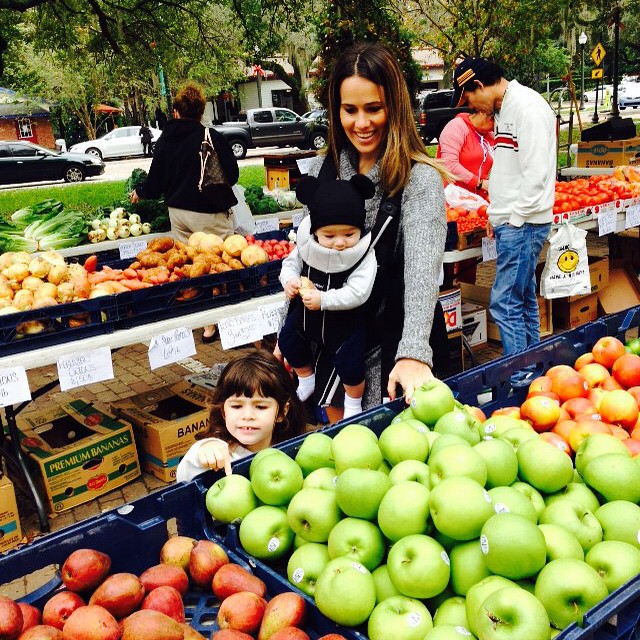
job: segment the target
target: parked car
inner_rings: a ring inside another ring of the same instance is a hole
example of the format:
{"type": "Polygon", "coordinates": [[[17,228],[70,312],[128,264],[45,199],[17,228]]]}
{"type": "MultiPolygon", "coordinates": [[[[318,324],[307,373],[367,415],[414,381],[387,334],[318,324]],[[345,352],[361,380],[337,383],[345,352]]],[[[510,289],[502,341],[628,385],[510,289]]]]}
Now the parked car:
{"type": "Polygon", "coordinates": [[[636,109],[640,104],[640,82],[625,82],[620,85],[618,93],[618,99],[619,109],[623,110],[629,107],[636,109]]]}
{"type": "Polygon", "coordinates": [[[0,141],[0,184],[10,184],[37,181],[64,180],[68,182],[79,182],[88,177],[101,175],[105,170],[105,163],[99,158],[82,153],[62,152],[54,151],[26,141],[0,141]]]}
{"type": "Polygon", "coordinates": [[[315,121],[323,123],[328,124],[327,110],[323,108],[317,108],[307,112],[301,116],[303,119],[315,121]]]}
{"type": "Polygon", "coordinates": [[[470,112],[471,110],[466,107],[452,108],[450,105],[453,95],[453,89],[445,89],[426,93],[419,103],[418,107],[414,113],[419,132],[425,143],[429,144],[433,139],[437,140],[445,125],[460,112],[470,112]]]}
{"type": "Polygon", "coordinates": [[[236,159],[245,158],[248,148],[276,146],[280,147],[293,146],[303,149],[320,149],[326,146],[328,138],[328,126],[319,120],[308,120],[288,109],[277,107],[264,108],[249,109],[246,114],[247,118],[246,122],[226,122],[221,125],[214,127],[229,143],[236,159]]]}
{"type": "MultiPolygon", "coordinates": [[[[101,158],[109,158],[131,156],[143,156],[143,147],[139,134],[140,126],[127,126],[114,129],[108,133],[94,140],[87,141],[76,144],[71,147],[70,151],[74,152],[85,153],[101,158]]],[[[152,135],[152,150],[155,143],[161,134],[161,130],[154,128],[150,128],[152,135]]]]}

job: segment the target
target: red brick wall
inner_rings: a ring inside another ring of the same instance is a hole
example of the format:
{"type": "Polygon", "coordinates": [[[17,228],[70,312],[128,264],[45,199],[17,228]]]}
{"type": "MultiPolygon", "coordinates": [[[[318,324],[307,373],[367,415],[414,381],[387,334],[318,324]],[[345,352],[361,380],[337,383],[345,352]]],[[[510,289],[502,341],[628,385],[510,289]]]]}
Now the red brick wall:
{"type": "MultiPolygon", "coordinates": [[[[55,149],[55,141],[50,119],[42,117],[32,118],[32,129],[34,136],[30,140],[46,148],[55,149]]],[[[0,119],[0,140],[18,140],[18,131],[16,119],[0,119]]]]}

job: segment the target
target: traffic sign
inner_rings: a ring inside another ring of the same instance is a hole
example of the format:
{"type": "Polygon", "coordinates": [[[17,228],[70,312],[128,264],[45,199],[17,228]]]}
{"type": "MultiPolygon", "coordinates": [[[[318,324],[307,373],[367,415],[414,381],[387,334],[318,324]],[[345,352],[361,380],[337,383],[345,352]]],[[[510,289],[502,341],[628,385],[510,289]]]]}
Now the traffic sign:
{"type": "Polygon", "coordinates": [[[591,70],[591,78],[594,79],[602,79],[603,77],[603,68],[596,68],[591,70]]]}
{"type": "Polygon", "coordinates": [[[606,54],[606,51],[603,46],[599,41],[591,53],[591,58],[596,66],[600,66],[606,54]]]}

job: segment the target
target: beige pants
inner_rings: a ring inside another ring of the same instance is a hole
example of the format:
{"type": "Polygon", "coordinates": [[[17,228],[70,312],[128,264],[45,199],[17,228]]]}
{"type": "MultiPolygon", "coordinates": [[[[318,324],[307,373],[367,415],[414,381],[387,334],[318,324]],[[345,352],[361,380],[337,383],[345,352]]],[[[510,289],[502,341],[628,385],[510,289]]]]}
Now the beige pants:
{"type": "Polygon", "coordinates": [[[171,207],[169,207],[169,214],[171,226],[171,232],[174,239],[186,243],[193,232],[197,231],[201,231],[218,235],[224,239],[234,233],[233,224],[233,215],[229,211],[229,215],[225,213],[218,213],[214,214],[202,213],[171,207]]]}

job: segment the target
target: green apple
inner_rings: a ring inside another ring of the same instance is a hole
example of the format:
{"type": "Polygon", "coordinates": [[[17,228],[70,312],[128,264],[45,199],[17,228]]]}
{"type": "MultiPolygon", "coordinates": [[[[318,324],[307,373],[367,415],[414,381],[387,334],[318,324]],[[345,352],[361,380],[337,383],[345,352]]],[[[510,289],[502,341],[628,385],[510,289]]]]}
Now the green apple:
{"type": "Polygon", "coordinates": [[[559,525],[551,524],[540,524],[539,527],[545,537],[547,562],[557,559],[564,558],[572,558],[584,560],[584,552],[580,543],[574,534],[559,525]]]}
{"type": "Polygon", "coordinates": [[[306,544],[313,544],[306,540],[297,534],[295,534],[294,537],[293,545],[293,549],[295,550],[306,544]]]}
{"type": "Polygon", "coordinates": [[[316,583],[315,594],[315,603],[320,612],[330,619],[339,624],[349,627],[353,627],[363,623],[368,619],[376,604],[376,596],[374,580],[370,572],[360,564],[346,557],[340,557],[330,561],[321,572],[316,583]]]}
{"type": "Polygon", "coordinates": [[[566,487],[558,492],[547,495],[544,499],[546,506],[556,501],[568,499],[579,504],[593,513],[599,508],[600,504],[597,497],[591,489],[582,483],[570,482],[566,487]]]}
{"type": "Polygon", "coordinates": [[[297,492],[302,488],[303,478],[302,471],[297,463],[287,455],[278,455],[272,454],[264,457],[256,463],[251,478],[251,486],[256,496],[265,504],[276,506],[286,505],[297,492]]]}
{"type": "Polygon", "coordinates": [[[348,468],[338,476],[335,488],[337,502],[339,507],[346,515],[375,521],[380,503],[391,484],[389,476],[378,470],[357,468],[348,468]]]}
{"type": "Polygon", "coordinates": [[[435,432],[429,432],[433,434],[433,439],[430,443],[430,449],[429,460],[435,456],[443,448],[453,445],[462,445],[470,448],[473,446],[466,440],[459,435],[451,434],[438,434],[435,432]]]}
{"type": "Polygon", "coordinates": [[[331,559],[338,557],[348,557],[365,566],[371,572],[380,565],[386,550],[386,542],[380,529],[373,523],[368,520],[352,517],[348,517],[343,519],[334,526],[329,535],[328,542],[328,548],[331,559]]]}
{"type": "Polygon", "coordinates": [[[485,563],[490,571],[501,576],[513,579],[519,579],[534,576],[546,563],[546,546],[544,536],[535,523],[522,516],[511,513],[493,515],[483,526],[480,538],[480,544],[485,563]]]}
{"type": "Polygon", "coordinates": [[[422,462],[426,462],[429,452],[429,442],[425,434],[420,432],[405,421],[401,421],[391,424],[385,428],[380,435],[378,444],[385,460],[392,466],[404,460],[417,460],[422,462]]]}
{"type": "Polygon", "coordinates": [[[303,481],[303,488],[318,488],[330,491],[335,491],[337,482],[338,475],[335,469],[326,467],[322,467],[311,472],[303,481]]]}
{"type": "MultiPolygon", "coordinates": [[[[414,417],[412,418],[407,418],[401,421],[409,425],[419,432],[427,437],[432,433],[431,429],[426,425],[422,422],[414,417]]],[[[392,421],[395,422],[400,422],[398,421],[392,421]]]]}
{"type": "Polygon", "coordinates": [[[287,509],[286,515],[290,528],[298,535],[311,542],[327,542],[330,533],[334,526],[340,521],[342,514],[338,506],[335,492],[317,488],[303,488],[291,500],[287,509]]]}
{"type": "MultiPolygon", "coordinates": [[[[431,491],[429,498],[429,510],[434,524],[438,531],[454,540],[461,541],[471,540],[479,536],[483,525],[494,513],[491,499],[483,486],[473,479],[466,476],[454,476],[445,479],[438,483],[431,491]]],[[[446,448],[442,453],[446,453],[446,448]]]]}
{"type": "Polygon", "coordinates": [[[604,504],[593,513],[603,527],[603,540],[616,540],[626,542],[640,548],[640,506],[625,500],[616,500],[604,504]]]}
{"type": "Polygon", "coordinates": [[[455,593],[461,596],[466,596],[470,588],[475,584],[492,574],[487,567],[484,561],[484,556],[480,547],[479,540],[472,540],[472,541],[461,543],[454,546],[449,553],[451,565],[451,569],[450,585],[455,593]]]}
{"type": "Polygon", "coordinates": [[[485,463],[487,468],[487,480],[485,485],[488,489],[498,486],[505,486],[510,485],[517,479],[518,467],[518,463],[516,454],[512,446],[505,441],[497,438],[489,438],[479,442],[474,446],[474,450],[481,456],[485,463]]]}
{"type": "Polygon", "coordinates": [[[239,537],[242,547],[250,554],[259,559],[266,560],[273,560],[279,558],[288,552],[293,544],[294,534],[288,524],[286,512],[280,508],[268,505],[263,505],[258,507],[245,516],[240,525],[239,532],[239,537]]]}
{"type": "Polygon", "coordinates": [[[390,470],[389,477],[392,486],[406,480],[419,482],[429,489],[430,488],[429,477],[429,468],[426,463],[415,460],[406,460],[397,464],[390,470]]]}
{"type": "Polygon", "coordinates": [[[609,453],[619,453],[627,457],[631,457],[630,452],[620,439],[612,435],[608,434],[599,433],[587,436],[581,441],[575,454],[575,469],[583,476],[587,464],[597,457],[609,453]]]}
{"type": "Polygon", "coordinates": [[[517,451],[519,477],[543,493],[552,493],[558,491],[567,486],[573,477],[573,467],[571,459],[567,454],[548,442],[538,437],[521,443],[517,451]]]}
{"type": "Polygon", "coordinates": [[[552,625],[562,630],[575,622],[582,627],[583,615],[590,609],[608,596],[608,592],[606,584],[596,570],[584,561],[570,558],[564,558],[551,561],[541,570],[536,580],[535,594],[538,599],[544,605],[552,625]]]}
{"type": "Polygon", "coordinates": [[[596,570],[604,580],[610,594],[640,573],[640,549],[626,542],[609,540],[600,542],[593,546],[586,555],[585,561],[596,570]]]}
{"type": "Polygon", "coordinates": [[[418,533],[424,533],[427,529],[429,517],[429,490],[422,484],[412,481],[405,481],[390,487],[381,500],[378,511],[378,524],[384,535],[394,542],[407,535],[418,533]]]}
{"type": "Polygon", "coordinates": [[[377,442],[377,438],[373,432],[367,428],[360,425],[348,425],[333,438],[331,450],[337,472],[342,473],[345,469],[353,467],[373,469],[378,469],[383,461],[383,457],[377,442]]]}
{"type": "Polygon", "coordinates": [[[586,484],[604,497],[607,502],[615,500],[627,500],[637,504],[640,500],[640,465],[626,454],[609,453],[597,457],[587,464],[584,470],[583,477],[586,484]]]}
{"type": "Polygon", "coordinates": [[[481,438],[488,436],[497,437],[509,430],[515,428],[521,428],[525,426],[521,420],[507,415],[496,415],[490,417],[482,423],[478,428],[481,438]]]}
{"type": "Polygon", "coordinates": [[[410,405],[412,412],[417,419],[430,426],[434,425],[441,416],[450,411],[452,411],[455,405],[452,391],[445,383],[433,377],[415,390],[411,399],[410,405]]]}
{"type": "Polygon", "coordinates": [[[388,476],[390,472],[391,468],[384,458],[377,470],[383,473],[388,476]]]}
{"type": "Polygon", "coordinates": [[[226,523],[238,522],[259,505],[248,478],[238,474],[232,474],[219,479],[208,489],[205,500],[206,508],[215,520],[226,523]]]}
{"type": "Polygon", "coordinates": [[[429,458],[430,480],[432,488],[446,478],[458,476],[467,476],[484,486],[487,478],[487,467],[482,457],[468,443],[464,445],[456,444],[439,449],[429,458]]]}
{"type": "Polygon", "coordinates": [[[274,454],[286,456],[289,457],[282,450],[271,447],[263,449],[254,454],[250,464],[249,471],[249,478],[251,479],[254,470],[259,461],[268,456],[274,454]]]}
{"type": "Polygon", "coordinates": [[[530,500],[522,493],[515,488],[510,486],[499,486],[491,489],[488,492],[492,502],[495,513],[514,513],[522,516],[530,520],[534,523],[537,523],[538,517],[534,507],[530,500]]]}
{"type": "Polygon", "coordinates": [[[449,597],[439,605],[435,613],[433,620],[434,626],[452,625],[457,626],[467,627],[465,598],[460,596],[449,597]]]}
{"type": "Polygon", "coordinates": [[[526,482],[517,481],[509,485],[518,490],[530,500],[536,512],[538,519],[546,507],[544,499],[541,493],[526,482]]]}
{"type": "Polygon", "coordinates": [[[426,606],[418,600],[402,595],[390,597],[376,605],[370,616],[367,627],[367,635],[370,640],[387,640],[396,637],[406,640],[424,640],[425,635],[433,628],[432,617],[426,606]]]}
{"type": "Polygon", "coordinates": [[[457,435],[463,438],[473,445],[477,444],[480,440],[480,436],[477,429],[478,421],[465,410],[454,409],[439,418],[434,427],[433,431],[444,434],[448,433],[457,435]]]}
{"type": "Polygon", "coordinates": [[[600,524],[594,514],[580,505],[570,500],[561,500],[549,505],[545,509],[542,513],[539,519],[539,524],[556,524],[566,529],[575,535],[586,553],[593,545],[602,540],[603,532],[600,524]]]}
{"type": "Polygon", "coordinates": [[[537,438],[537,433],[530,427],[526,427],[520,424],[520,426],[507,430],[497,436],[496,437],[510,444],[515,451],[517,451],[522,443],[537,438]]]}
{"type": "Polygon", "coordinates": [[[466,612],[466,616],[469,630],[477,637],[478,634],[476,622],[480,614],[480,608],[485,599],[492,593],[500,589],[507,587],[514,587],[519,588],[515,582],[501,576],[491,575],[470,587],[467,593],[465,602],[466,612]]]}
{"type": "Polygon", "coordinates": [[[447,586],[450,576],[450,563],[448,555],[442,546],[431,537],[420,534],[406,536],[394,543],[389,552],[387,564],[390,577],[395,587],[404,595],[414,598],[431,598],[442,592],[447,586]]]}
{"type": "Polygon", "coordinates": [[[331,456],[331,448],[332,438],[325,434],[321,433],[311,433],[305,437],[295,457],[295,460],[302,470],[304,477],[308,476],[314,470],[325,467],[334,468],[334,462],[331,456]]]}
{"type": "Polygon", "coordinates": [[[416,419],[410,407],[407,407],[393,418],[391,421],[391,423],[409,419],[416,419]]]}
{"type": "Polygon", "coordinates": [[[321,572],[331,559],[328,550],[327,545],[318,543],[309,542],[296,549],[291,555],[287,564],[287,574],[289,582],[308,595],[313,597],[317,580],[321,572]]]}
{"type": "Polygon", "coordinates": [[[444,625],[437,625],[425,636],[424,640],[474,640],[475,638],[465,626],[461,625],[456,625],[446,624],[444,625]]]}
{"type": "Polygon", "coordinates": [[[476,626],[479,636],[483,640],[501,640],[505,638],[519,638],[529,640],[548,640],[550,621],[544,606],[535,596],[522,588],[514,587],[507,587],[493,592],[482,602],[476,622],[476,626]]]}
{"type": "Polygon", "coordinates": [[[377,567],[372,573],[376,591],[376,604],[391,596],[397,595],[401,595],[400,593],[393,584],[390,578],[387,565],[384,564],[377,567]]]}

